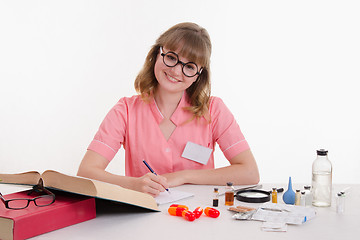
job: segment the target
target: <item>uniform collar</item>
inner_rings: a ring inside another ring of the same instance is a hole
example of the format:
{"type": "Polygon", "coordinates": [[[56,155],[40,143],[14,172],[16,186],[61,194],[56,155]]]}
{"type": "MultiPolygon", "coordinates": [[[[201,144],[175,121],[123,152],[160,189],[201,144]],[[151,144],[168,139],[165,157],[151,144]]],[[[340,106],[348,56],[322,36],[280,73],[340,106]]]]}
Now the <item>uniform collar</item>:
{"type": "MultiPolygon", "coordinates": [[[[182,108],[191,106],[189,103],[187,95],[185,91],[175,111],[171,117],[170,120],[177,126],[187,121],[192,118],[192,113],[188,112],[182,108]]],[[[155,118],[158,124],[160,124],[164,117],[163,116],[159,109],[155,100],[154,97],[153,97],[150,103],[150,107],[155,118]]]]}

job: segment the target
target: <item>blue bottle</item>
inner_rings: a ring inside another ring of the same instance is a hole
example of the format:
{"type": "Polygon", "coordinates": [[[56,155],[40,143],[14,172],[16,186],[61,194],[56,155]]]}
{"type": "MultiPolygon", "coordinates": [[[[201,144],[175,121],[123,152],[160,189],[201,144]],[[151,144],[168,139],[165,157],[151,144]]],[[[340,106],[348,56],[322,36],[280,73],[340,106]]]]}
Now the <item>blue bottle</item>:
{"type": "Polygon", "coordinates": [[[292,188],[292,184],[291,177],[289,177],[288,189],[283,195],[283,200],[286,204],[290,204],[294,205],[295,201],[295,193],[292,188]]]}

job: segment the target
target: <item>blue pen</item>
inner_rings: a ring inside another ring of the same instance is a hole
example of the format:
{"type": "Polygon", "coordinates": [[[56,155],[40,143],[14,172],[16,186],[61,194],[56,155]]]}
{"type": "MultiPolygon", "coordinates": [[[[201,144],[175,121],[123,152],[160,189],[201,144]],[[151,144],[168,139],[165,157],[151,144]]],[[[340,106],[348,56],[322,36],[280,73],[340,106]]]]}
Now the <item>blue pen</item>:
{"type": "MultiPolygon", "coordinates": [[[[153,174],[158,175],[156,173],[144,159],[143,162],[146,166],[153,174]]],[[[165,190],[169,192],[169,189],[167,189],[165,190]]]]}

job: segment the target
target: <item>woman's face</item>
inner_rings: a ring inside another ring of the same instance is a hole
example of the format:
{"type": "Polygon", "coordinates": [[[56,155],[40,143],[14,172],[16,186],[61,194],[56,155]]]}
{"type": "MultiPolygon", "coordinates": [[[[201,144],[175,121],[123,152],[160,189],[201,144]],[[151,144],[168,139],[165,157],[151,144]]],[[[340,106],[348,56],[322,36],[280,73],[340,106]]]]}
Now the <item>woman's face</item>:
{"type": "MultiPolygon", "coordinates": [[[[171,50],[164,48],[159,52],[155,65],[154,70],[155,76],[159,84],[158,86],[159,90],[164,91],[171,93],[178,93],[182,92],[192,85],[192,83],[196,81],[198,75],[192,76],[194,77],[189,77],[185,76],[182,69],[183,65],[180,63],[173,67],[166,66],[163,60],[163,56],[161,55],[161,51],[165,54],[171,50]]],[[[178,53],[179,60],[184,63],[191,62],[179,54],[181,47],[172,52],[178,53]]]]}

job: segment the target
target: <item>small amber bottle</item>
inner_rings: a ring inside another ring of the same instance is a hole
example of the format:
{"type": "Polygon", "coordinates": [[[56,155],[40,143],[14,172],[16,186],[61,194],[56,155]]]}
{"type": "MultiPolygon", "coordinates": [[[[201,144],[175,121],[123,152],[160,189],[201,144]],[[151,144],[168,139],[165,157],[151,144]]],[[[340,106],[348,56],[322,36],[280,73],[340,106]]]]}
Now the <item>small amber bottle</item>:
{"type": "Polygon", "coordinates": [[[272,203],[277,203],[277,189],[276,188],[272,188],[272,203]]]}
{"type": "Polygon", "coordinates": [[[213,207],[218,207],[219,199],[218,199],[219,197],[218,188],[214,188],[213,199],[213,207]]]}
{"type": "Polygon", "coordinates": [[[228,206],[233,206],[234,204],[234,191],[233,184],[232,182],[228,182],[225,190],[225,205],[228,206]]]}

